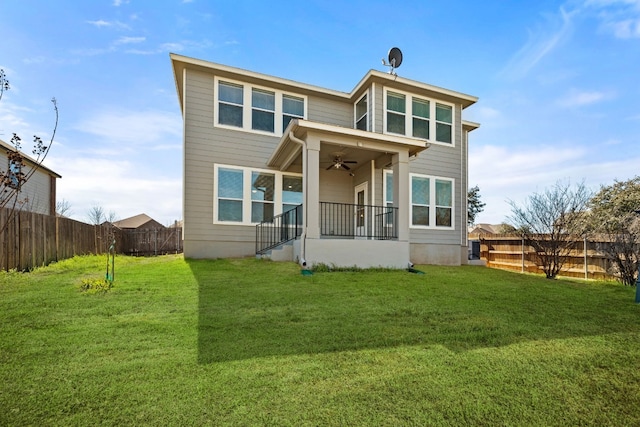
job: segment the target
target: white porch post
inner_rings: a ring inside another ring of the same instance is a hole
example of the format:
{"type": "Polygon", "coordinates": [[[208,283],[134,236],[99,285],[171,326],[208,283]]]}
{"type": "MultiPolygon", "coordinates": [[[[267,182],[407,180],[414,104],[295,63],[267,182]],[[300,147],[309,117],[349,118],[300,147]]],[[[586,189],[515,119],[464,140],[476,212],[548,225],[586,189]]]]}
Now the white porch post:
{"type": "Polygon", "coordinates": [[[409,204],[410,203],[409,196],[410,187],[409,176],[409,160],[408,151],[402,151],[392,156],[393,180],[393,200],[394,206],[398,208],[398,241],[409,241],[409,217],[410,213],[409,204]]]}
{"type": "Polygon", "coordinates": [[[319,186],[320,140],[316,138],[307,137],[306,144],[306,164],[304,165],[304,178],[306,182],[305,204],[304,208],[307,212],[305,216],[307,220],[306,227],[306,237],[310,239],[320,239],[319,214],[319,186]]]}

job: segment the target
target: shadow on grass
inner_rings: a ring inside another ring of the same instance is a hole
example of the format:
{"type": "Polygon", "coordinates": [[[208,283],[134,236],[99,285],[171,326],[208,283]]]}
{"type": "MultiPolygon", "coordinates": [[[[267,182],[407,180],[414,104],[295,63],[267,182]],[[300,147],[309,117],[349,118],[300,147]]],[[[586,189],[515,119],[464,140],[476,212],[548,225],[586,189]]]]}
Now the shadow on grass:
{"type": "Polygon", "coordinates": [[[403,345],[443,345],[453,351],[463,351],[477,348],[501,346],[523,341],[605,334],[615,332],[640,332],[637,322],[638,308],[626,301],[632,294],[620,286],[576,284],[476,267],[426,267],[426,275],[417,275],[404,272],[363,272],[323,273],[302,277],[298,265],[245,259],[241,260],[186,260],[198,283],[199,293],[198,344],[199,363],[208,363],[283,355],[306,354],[379,348],[403,345]]]}

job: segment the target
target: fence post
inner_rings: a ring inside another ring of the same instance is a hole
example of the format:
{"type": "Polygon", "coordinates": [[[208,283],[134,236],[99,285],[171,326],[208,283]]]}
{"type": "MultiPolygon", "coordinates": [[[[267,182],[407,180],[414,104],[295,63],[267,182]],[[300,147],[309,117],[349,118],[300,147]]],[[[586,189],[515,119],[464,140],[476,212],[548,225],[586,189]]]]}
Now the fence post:
{"type": "Polygon", "coordinates": [[[526,272],[525,271],[525,241],[524,236],[521,240],[521,244],[522,260],[522,273],[526,272]]]}
{"type": "Polygon", "coordinates": [[[585,234],[584,239],[583,247],[584,253],[584,266],[585,280],[588,279],[588,264],[587,245],[587,237],[585,234]]]}

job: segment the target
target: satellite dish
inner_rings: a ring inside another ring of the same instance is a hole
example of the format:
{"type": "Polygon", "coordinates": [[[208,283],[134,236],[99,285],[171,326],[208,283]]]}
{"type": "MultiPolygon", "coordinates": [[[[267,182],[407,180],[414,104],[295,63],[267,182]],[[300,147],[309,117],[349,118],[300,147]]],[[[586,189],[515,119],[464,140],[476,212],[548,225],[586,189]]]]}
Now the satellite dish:
{"type": "Polygon", "coordinates": [[[383,59],[383,65],[391,67],[389,73],[389,74],[396,75],[395,70],[397,68],[401,65],[403,57],[401,50],[396,47],[394,47],[389,50],[388,55],[388,63],[383,59]]]}

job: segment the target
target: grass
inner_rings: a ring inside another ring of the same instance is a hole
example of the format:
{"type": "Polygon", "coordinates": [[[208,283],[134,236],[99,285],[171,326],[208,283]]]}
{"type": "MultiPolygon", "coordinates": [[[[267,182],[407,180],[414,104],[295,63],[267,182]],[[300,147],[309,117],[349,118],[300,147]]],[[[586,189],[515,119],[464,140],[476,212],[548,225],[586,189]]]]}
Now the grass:
{"type": "Polygon", "coordinates": [[[78,257],[26,274],[0,272],[0,425],[337,425],[640,425],[640,306],[634,303],[634,290],[617,284],[547,279],[476,267],[419,266],[425,275],[391,271],[334,272],[302,276],[297,265],[256,260],[186,260],[174,256],[153,258],[117,257],[114,287],[100,292],[82,292],[83,284],[103,277],[105,260],[101,257],[78,257]]]}

